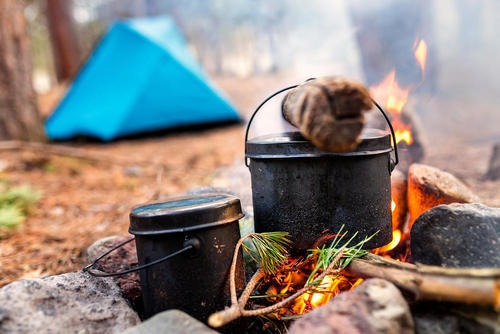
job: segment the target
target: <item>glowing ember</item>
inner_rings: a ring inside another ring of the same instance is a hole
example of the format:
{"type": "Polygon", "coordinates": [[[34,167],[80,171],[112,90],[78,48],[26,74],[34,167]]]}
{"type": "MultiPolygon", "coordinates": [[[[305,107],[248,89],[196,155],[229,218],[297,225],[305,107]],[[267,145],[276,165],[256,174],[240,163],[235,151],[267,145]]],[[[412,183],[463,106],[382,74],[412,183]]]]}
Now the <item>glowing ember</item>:
{"type": "Polygon", "coordinates": [[[350,291],[352,291],[354,288],[355,287],[363,282],[363,280],[364,279],[360,278],[359,279],[358,278],[354,284],[353,284],[349,290],[350,291]]]}
{"type": "Polygon", "coordinates": [[[310,309],[326,304],[333,296],[337,295],[340,291],[339,284],[347,280],[344,276],[339,275],[339,276],[326,275],[321,282],[315,289],[313,292],[303,294],[295,300],[294,304],[292,308],[293,312],[297,314],[302,314],[310,309]]]}

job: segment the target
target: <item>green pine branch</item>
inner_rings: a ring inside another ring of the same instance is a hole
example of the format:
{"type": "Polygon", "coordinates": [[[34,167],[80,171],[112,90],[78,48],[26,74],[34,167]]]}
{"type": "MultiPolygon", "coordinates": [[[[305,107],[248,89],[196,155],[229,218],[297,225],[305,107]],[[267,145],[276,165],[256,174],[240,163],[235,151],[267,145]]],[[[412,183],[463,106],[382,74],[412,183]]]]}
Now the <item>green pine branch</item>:
{"type": "Polygon", "coordinates": [[[266,274],[271,274],[275,273],[284,265],[287,260],[288,251],[288,247],[290,243],[287,232],[264,232],[262,233],[253,233],[249,236],[253,246],[253,248],[248,246],[249,245],[242,244],[243,249],[249,257],[259,264],[266,274]]]}
{"type": "Polygon", "coordinates": [[[352,259],[361,257],[369,253],[368,251],[362,249],[363,245],[376,235],[378,231],[372,235],[364,238],[364,239],[355,245],[349,247],[353,239],[357,236],[358,232],[355,232],[348,241],[342,242],[348,233],[348,231],[343,232],[344,226],[343,224],[328,247],[324,245],[319,248],[308,250],[312,253],[308,257],[317,256],[316,266],[311,273],[305,285],[311,284],[316,285],[321,283],[314,280],[318,271],[326,270],[329,265],[338,254],[343,250],[343,255],[340,261],[337,263],[336,268],[344,268],[348,266],[352,260],[352,259]]]}

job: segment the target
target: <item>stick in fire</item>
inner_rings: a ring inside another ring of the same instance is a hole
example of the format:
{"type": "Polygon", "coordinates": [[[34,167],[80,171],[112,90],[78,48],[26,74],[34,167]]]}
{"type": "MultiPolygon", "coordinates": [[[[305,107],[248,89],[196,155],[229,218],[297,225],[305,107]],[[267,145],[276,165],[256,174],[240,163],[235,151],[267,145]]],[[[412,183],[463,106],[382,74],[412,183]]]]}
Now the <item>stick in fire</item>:
{"type": "Polygon", "coordinates": [[[303,136],[313,142],[313,144],[322,149],[335,152],[344,152],[353,151],[361,141],[359,137],[365,123],[363,112],[371,109],[373,105],[368,91],[362,84],[345,79],[330,77],[324,77],[307,81],[292,90],[285,96],[282,105],[282,112],[285,119],[300,130],[303,136]]]}

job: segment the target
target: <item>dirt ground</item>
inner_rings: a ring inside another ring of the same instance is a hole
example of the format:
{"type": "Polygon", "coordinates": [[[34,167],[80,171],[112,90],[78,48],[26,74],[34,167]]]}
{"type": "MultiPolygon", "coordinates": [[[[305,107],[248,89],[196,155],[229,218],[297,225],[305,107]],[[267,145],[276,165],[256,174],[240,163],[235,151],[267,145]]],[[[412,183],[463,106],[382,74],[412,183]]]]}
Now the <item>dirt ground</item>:
{"type": "MultiPolygon", "coordinates": [[[[162,136],[121,140],[106,144],[94,142],[73,143],[67,144],[85,150],[92,156],[107,157],[99,161],[85,160],[31,151],[0,151],[0,158],[3,167],[0,173],[0,178],[14,184],[29,184],[43,193],[43,197],[36,206],[32,215],[17,229],[4,234],[0,240],[0,286],[21,278],[30,278],[62,273],[82,268],[85,263],[85,250],[94,241],[105,236],[127,233],[129,211],[135,205],[185,191],[195,187],[212,185],[216,168],[230,165],[238,158],[243,164],[243,144],[244,125],[238,124],[227,126],[191,131],[171,132],[162,136]]],[[[425,162],[455,173],[461,178],[490,205],[500,206],[499,186],[500,182],[484,181],[481,177],[486,168],[490,146],[483,144],[463,148],[460,154],[452,154],[458,148],[432,147],[425,162]]],[[[227,92],[245,116],[260,100],[279,86],[274,78],[261,78],[257,80],[247,80],[243,86],[229,79],[218,80],[219,85],[227,92]]],[[[46,115],[58,98],[52,96],[42,99],[42,110],[46,115]]]]}

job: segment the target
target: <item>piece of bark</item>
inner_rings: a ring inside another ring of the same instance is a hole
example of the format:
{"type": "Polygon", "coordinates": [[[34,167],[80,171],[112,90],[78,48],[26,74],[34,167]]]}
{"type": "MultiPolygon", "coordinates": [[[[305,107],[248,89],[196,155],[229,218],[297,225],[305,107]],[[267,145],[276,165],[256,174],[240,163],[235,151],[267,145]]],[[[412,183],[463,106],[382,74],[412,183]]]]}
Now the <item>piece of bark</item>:
{"type": "Polygon", "coordinates": [[[490,158],[488,170],[485,176],[486,179],[492,180],[496,180],[500,179],[500,143],[496,143],[493,147],[491,158],[490,158]]]}
{"type": "Polygon", "coordinates": [[[410,225],[424,212],[434,207],[442,204],[461,203],[468,203],[479,202],[480,200],[470,189],[454,176],[437,168],[421,164],[412,164],[409,169],[408,178],[408,208],[410,216],[410,225]]]}
{"type": "Polygon", "coordinates": [[[363,112],[372,108],[372,101],[366,88],[359,83],[339,78],[324,77],[308,81],[291,90],[285,97],[282,104],[282,112],[284,117],[288,122],[297,127],[304,137],[312,141],[314,145],[322,149],[335,152],[344,152],[353,151],[361,141],[360,135],[365,123],[363,112]]]}

